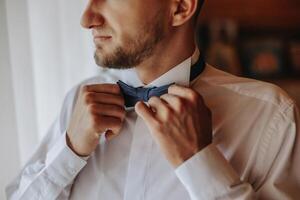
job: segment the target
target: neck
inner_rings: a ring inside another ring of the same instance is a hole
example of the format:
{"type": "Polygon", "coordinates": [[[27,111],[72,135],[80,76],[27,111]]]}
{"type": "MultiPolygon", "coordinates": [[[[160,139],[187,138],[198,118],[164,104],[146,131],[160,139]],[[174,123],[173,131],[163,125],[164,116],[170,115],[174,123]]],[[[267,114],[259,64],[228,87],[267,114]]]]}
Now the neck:
{"type": "Polygon", "coordinates": [[[157,45],[153,53],[153,55],[141,63],[140,65],[136,66],[136,70],[139,77],[142,82],[146,85],[150,83],[183,61],[192,55],[196,47],[194,37],[189,37],[192,39],[185,39],[188,37],[184,37],[173,37],[173,39],[168,39],[167,41],[163,41],[157,45]]]}

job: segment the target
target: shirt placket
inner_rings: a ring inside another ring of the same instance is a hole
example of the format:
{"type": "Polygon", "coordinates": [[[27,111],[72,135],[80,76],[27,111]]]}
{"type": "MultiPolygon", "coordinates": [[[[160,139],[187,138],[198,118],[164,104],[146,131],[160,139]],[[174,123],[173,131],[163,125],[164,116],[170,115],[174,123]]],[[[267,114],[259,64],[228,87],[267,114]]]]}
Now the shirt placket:
{"type": "Polygon", "coordinates": [[[149,174],[150,158],[153,145],[153,140],[147,127],[143,120],[138,116],[134,131],[132,145],[129,158],[127,178],[126,180],[124,200],[142,200],[146,199],[147,191],[148,188],[147,183],[147,175],[149,174]]]}

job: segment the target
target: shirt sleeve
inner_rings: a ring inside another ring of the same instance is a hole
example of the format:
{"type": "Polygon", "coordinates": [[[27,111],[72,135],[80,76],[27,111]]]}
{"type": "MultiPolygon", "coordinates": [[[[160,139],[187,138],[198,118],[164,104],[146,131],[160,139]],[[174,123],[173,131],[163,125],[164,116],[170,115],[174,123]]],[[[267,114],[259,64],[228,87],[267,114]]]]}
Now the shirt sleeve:
{"type": "Polygon", "coordinates": [[[252,188],[250,184],[242,182],[237,174],[228,162],[219,151],[213,143],[207,147],[201,151],[196,154],[177,168],[175,172],[177,176],[186,188],[189,193],[192,200],[200,200],[223,199],[235,199],[236,196],[239,199],[254,199],[254,193],[252,188]]]}
{"type": "Polygon", "coordinates": [[[66,145],[66,125],[69,117],[73,99],[74,99],[75,91],[71,91],[64,102],[60,116],[56,120],[52,125],[36,151],[31,158],[25,165],[18,176],[16,178],[6,189],[7,199],[28,199],[32,200],[37,199],[68,199],[70,192],[71,186],[76,176],[87,163],[86,159],[78,156],[66,145]]]}
{"type": "Polygon", "coordinates": [[[186,161],[175,170],[176,175],[186,188],[192,200],[229,199],[282,199],[293,200],[299,199],[300,193],[300,174],[298,170],[300,165],[300,128],[299,111],[295,105],[292,105],[274,117],[278,119],[271,125],[270,130],[276,133],[277,137],[272,139],[266,151],[266,155],[264,159],[267,160],[271,157],[275,159],[269,161],[273,164],[267,169],[261,169],[262,173],[265,173],[264,179],[262,179],[261,184],[255,190],[248,182],[243,182],[230,164],[214,144],[208,146],[186,161]]]}

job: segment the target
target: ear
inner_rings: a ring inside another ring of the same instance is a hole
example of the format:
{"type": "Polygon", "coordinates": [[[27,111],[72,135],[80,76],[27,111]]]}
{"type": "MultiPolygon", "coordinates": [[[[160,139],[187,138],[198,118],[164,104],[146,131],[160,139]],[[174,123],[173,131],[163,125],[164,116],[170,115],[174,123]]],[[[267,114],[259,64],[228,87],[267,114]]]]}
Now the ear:
{"type": "Polygon", "coordinates": [[[195,13],[197,9],[198,0],[172,0],[172,6],[171,10],[172,14],[172,25],[175,26],[179,26],[183,24],[192,18],[195,13]]]}

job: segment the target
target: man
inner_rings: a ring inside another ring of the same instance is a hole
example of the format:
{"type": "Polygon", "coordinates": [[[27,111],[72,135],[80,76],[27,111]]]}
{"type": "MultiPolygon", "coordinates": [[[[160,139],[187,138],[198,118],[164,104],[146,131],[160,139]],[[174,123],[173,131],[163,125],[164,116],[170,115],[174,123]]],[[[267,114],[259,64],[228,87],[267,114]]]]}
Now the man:
{"type": "Polygon", "coordinates": [[[8,199],[94,199],[115,200],[122,199],[131,200],[238,199],[297,199],[300,195],[300,175],[297,169],[299,162],[299,114],[294,102],[278,88],[272,85],[253,80],[236,77],[220,71],[204,63],[203,58],[195,44],[194,36],[196,19],[203,1],[193,0],[107,0],[90,0],[82,19],[82,26],[92,30],[96,47],[95,58],[98,65],[110,68],[100,75],[85,81],[70,91],[65,99],[61,113],[36,152],[15,180],[7,189],[8,199]]]}

